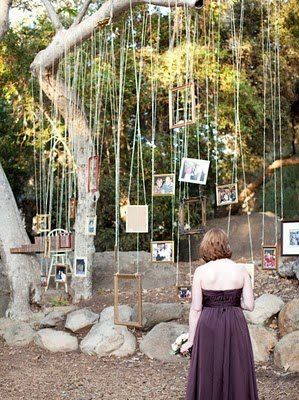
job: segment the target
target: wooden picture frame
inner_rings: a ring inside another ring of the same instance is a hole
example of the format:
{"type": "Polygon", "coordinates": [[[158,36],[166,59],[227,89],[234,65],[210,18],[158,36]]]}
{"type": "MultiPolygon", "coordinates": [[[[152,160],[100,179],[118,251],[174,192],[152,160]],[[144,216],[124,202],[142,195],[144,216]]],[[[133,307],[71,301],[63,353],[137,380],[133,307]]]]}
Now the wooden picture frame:
{"type": "Polygon", "coordinates": [[[175,194],[175,174],[171,173],[169,174],[155,174],[153,175],[152,188],[152,196],[156,197],[161,196],[174,196],[175,194]],[[171,181],[167,181],[167,180],[167,179],[171,181]],[[172,186],[171,184],[170,182],[172,182],[172,186]]]}
{"type": "Polygon", "coordinates": [[[76,256],[74,260],[74,276],[79,277],[85,278],[87,275],[87,270],[88,262],[87,257],[76,256]]]}
{"type": "Polygon", "coordinates": [[[99,157],[100,156],[97,155],[89,157],[88,162],[88,192],[92,192],[93,193],[98,191],[99,189],[99,157]]]}
{"type": "Polygon", "coordinates": [[[152,241],[151,244],[151,261],[154,263],[173,263],[174,261],[174,241],[152,241]],[[162,247],[164,244],[164,248],[162,247]],[[160,252],[165,252],[163,253],[160,252]]]}
{"type": "Polygon", "coordinates": [[[126,214],[126,233],[148,233],[148,206],[146,205],[127,205],[126,214]]]}
{"type": "Polygon", "coordinates": [[[51,251],[52,241],[50,236],[46,236],[45,238],[44,236],[44,255],[43,253],[44,258],[50,258],[51,256],[51,251]]]}
{"type": "Polygon", "coordinates": [[[77,199],[73,197],[72,196],[69,200],[69,218],[74,220],[76,218],[77,208],[77,199]]]}
{"type": "Polygon", "coordinates": [[[192,286],[190,285],[177,285],[177,289],[178,299],[184,301],[191,300],[192,296],[192,286]]]}
{"type": "Polygon", "coordinates": [[[62,249],[71,249],[72,247],[72,234],[70,233],[64,233],[62,232],[58,234],[58,244],[59,250],[62,249]]]}
{"type": "Polygon", "coordinates": [[[237,183],[231,183],[233,184],[221,185],[217,185],[216,188],[216,200],[217,206],[222,206],[239,203],[238,202],[238,190],[237,183]]]}
{"type": "Polygon", "coordinates": [[[141,275],[137,273],[135,274],[124,274],[116,273],[114,276],[114,325],[120,325],[129,327],[142,328],[142,282],[141,275]],[[137,287],[137,321],[121,321],[119,318],[119,313],[118,309],[119,305],[119,280],[128,280],[132,281],[132,280],[136,281],[137,287]]]}
{"type": "Polygon", "coordinates": [[[36,214],[36,229],[37,233],[48,232],[51,230],[51,214],[36,214]]]}
{"type": "Polygon", "coordinates": [[[96,234],[97,220],[97,216],[88,216],[86,217],[85,228],[85,234],[88,236],[95,236],[96,234]]]}
{"type": "Polygon", "coordinates": [[[179,176],[179,181],[182,182],[191,183],[201,185],[206,185],[209,171],[210,164],[210,160],[196,159],[184,157],[181,161],[179,176]]]}
{"type": "Polygon", "coordinates": [[[180,235],[186,235],[201,234],[205,233],[206,229],[206,224],[207,220],[206,213],[206,197],[204,196],[199,196],[197,197],[185,198],[181,200],[179,207],[179,231],[180,235]],[[199,203],[201,209],[201,221],[199,226],[194,228],[190,227],[186,224],[185,217],[185,212],[186,206],[188,207],[192,204],[193,204],[199,203]]]}
{"type": "Polygon", "coordinates": [[[281,256],[298,256],[299,254],[299,220],[282,220],[281,223],[281,256]]]}
{"type": "Polygon", "coordinates": [[[195,87],[193,82],[172,88],[169,91],[169,125],[170,129],[173,129],[183,127],[194,124],[196,121],[195,98],[195,87]]]}
{"type": "Polygon", "coordinates": [[[276,245],[263,245],[262,248],[262,268],[265,270],[276,270],[278,265],[278,249],[276,245]]]}

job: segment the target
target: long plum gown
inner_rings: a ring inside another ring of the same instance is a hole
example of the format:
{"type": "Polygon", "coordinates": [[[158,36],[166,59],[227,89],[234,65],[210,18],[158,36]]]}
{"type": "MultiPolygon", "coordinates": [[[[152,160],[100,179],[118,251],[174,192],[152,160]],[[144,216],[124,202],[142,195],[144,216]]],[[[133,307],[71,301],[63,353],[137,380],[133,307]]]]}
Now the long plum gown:
{"type": "Polygon", "coordinates": [[[254,366],[252,347],[247,324],[240,305],[242,289],[224,290],[203,290],[203,308],[198,322],[194,339],[188,381],[186,400],[258,400],[258,396],[254,366]]]}

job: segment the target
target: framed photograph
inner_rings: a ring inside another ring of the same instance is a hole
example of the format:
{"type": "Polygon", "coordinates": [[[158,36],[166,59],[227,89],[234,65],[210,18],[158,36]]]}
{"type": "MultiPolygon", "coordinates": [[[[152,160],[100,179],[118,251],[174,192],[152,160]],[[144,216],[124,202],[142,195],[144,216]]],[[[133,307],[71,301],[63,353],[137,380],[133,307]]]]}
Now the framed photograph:
{"type": "Polygon", "coordinates": [[[77,208],[77,199],[73,197],[69,199],[69,217],[70,219],[74,219],[76,218],[77,208]]]}
{"type": "Polygon", "coordinates": [[[37,233],[48,232],[51,230],[51,215],[49,214],[37,214],[36,217],[36,229],[37,233]]]}
{"type": "Polygon", "coordinates": [[[178,128],[190,125],[196,123],[195,98],[195,92],[194,83],[191,83],[183,85],[170,89],[169,94],[169,123],[170,129],[178,128]]]}
{"type": "Polygon", "coordinates": [[[99,156],[95,156],[89,157],[88,162],[88,192],[97,192],[99,188],[99,156]]]}
{"type": "Polygon", "coordinates": [[[123,325],[125,326],[141,328],[142,326],[142,284],[141,275],[137,273],[135,274],[122,274],[116,273],[114,276],[114,325],[123,325]],[[119,286],[120,282],[125,280],[133,281],[136,283],[137,295],[137,321],[121,321],[119,314],[119,286]]]}
{"type": "Polygon", "coordinates": [[[277,246],[268,246],[264,245],[262,248],[262,265],[263,269],[270,270],[278,269],[277,268],[278,259],[277,256],[277,246]]]}
{"type": "Polygon", "coordinates": [[[186,300],[191,299],[192,295],[191,292],[192,288],[189,284],[189,286],[179,286],[177,287],[178,291],[178,298],[181,300],[186,300]]]}
{"type": "Polygon", "coordinates": [[[152,241],[151,244],[151,256],[152,262],[174,262],[174,241],[152,241]]]}
{"type": "Polygon", "coordinates": [[[56,264],[55,267],[55,282],[57,282],[66,283],[67,279],[67,265],[60,264],[56,264]]]}
{"type": "Polygon", "coordinates": [[[85,234],[91,236],[95,236],[96,234],[96,230],[97,216],[87,216],[86,219],[85,234]]]}
{"type": "Polygon", "coordinates": [[[175,194],[175,174],[156,174],[153,176],[152,195],[155,196],[174,196],[175,194]]]}
{"type": "Polygon", "coordinates": [[[126,232],[129,233],[148,233],[148,206],[146,205],[127,205],[126,214],[126,232]]]}
{"type": "Polygon", "coordinates": [[[284,256],[298,256],[299,254],[299,220],[295,220],[291,221],[282,221],[281,228],[281,255],[284,256]]]}
{"type": "Polygon", "coordinates": [[[216,194],[217,206],[220,206],[233,204],[238,203],[238,192],[237,183],[233,183],[233,184],[222,185],[220,186],[216,186],[216,194]]]}
{"type": "Polygon", "coordinates": [[[58,243],[59,249],[71,249],[72,247],[72,235],[69,233],[60,232],[58,236],[58,243]]]}
{"type": "Polygon", "coordinates": [[[75,276],[80,277],[86,277],[87,275],[87,257],[75,257],[74,268],[74,272],[75,276]]]}
{"type": "Polygon", "coordinates": [[[179,181],[204,185],[206,184],[209,169],[210,161],[206,160],[186,158],[183,158],[181,164],[180,172],[179,177],[179,181]]]}

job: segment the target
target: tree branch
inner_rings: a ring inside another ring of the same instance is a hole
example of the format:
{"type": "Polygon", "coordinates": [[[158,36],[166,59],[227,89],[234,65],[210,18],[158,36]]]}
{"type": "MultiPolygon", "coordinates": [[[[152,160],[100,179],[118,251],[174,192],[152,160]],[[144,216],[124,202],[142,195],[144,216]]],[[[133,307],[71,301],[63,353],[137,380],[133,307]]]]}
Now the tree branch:
{"type": "Polygon", "coordinates": [[[0,0],[0,40],[3,38],[9,27],[9,10],[11,6],[12,2],[12,0],[0,0]]]}
{"type": "Polygon", "coordinates": [[[42,0],[43,3],[47,11],[49,17],[56,31],[63,29],[63,26],[52,4],[49,0],[42,0]]]}
{"type": "Polygon", "coordinates": [[[72,25],[70,26],[74,26],[77,25],[81,22],[87,11],[92,0],[85,0],[85,1],[80,11],[76,17],[72,25]]]}
{"type": "Polygon", "coordinates": [[[187,5],[194,8],[201,6],[202,2],[194,0],[116,0],[107,0],[94,14],[85,19],[77,25],[73,26],[66,30],[62,30],[58,31],[49,46],[38,54],[31,65],[31,71],[34,76],[38,76],[40,73],[47,74],[47,70],[51,69],[58,64],[61,59],[77,45],[90,37],[95,29],[110,22],[111,12],[111,8],[113,4],[113,21],[115,21],[126,11],[130,8],[130,4],[134,7],[143,4],[148,4],[169,7],[183,6],[187,5]]]}

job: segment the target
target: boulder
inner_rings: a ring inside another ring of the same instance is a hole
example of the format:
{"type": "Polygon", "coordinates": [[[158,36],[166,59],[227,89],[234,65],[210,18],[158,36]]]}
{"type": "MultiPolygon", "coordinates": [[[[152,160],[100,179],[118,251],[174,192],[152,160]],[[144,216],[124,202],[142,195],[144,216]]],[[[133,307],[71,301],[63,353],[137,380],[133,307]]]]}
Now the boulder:
{"type": "Polygon", "coordinates": [[[16,321],[13,320],[9,318],[3,318],[5,317],[1,318],[0,319],[0,335],[3,335],[7,329],[16,324],[16,321]]]}
{"type": "Polygon", "coordinates": [[[38,331],[34,337],[34,341],[36,345],[51,352],[69,352],[74,351],[78,349],[78,339],[70,334],[62,331],[58,331],[50,328],[45,328],[47,329],[42,329],[38,331]]]}
{"type": "Polygon", "coordinates": [[[6,329],[3,335],[3,337],[8,345],[11,346],[25,346],[29,344],[33,339],[35,332],[31,327],[30,324],[23,322],[18,322],[20,323],[15,322],[15,323],[6,329]]]}
{"type": "Polygon", "coordinates": [[[175,322],[162,322],[154,327],[143,339],[140,344],[140,349],[142,353],[153,359],[157,359],[161,361],[174,362],[185,360],[185,359],[178,356],[171,355],[170,353],[172,349],[171,346],[175,341],[177,337],[184,333],[188,333],[188,326],[186,325],[179,324],[175,322]]]}
{"type": "Polygon", "coordinates": [[[286,334],[296,330],[299,330],[299,299],[293,299],[286,304],[280,312],[279,315],[278,320],[278,324],[280,335],[282,336],[286,335],[286,334]]]}
{"type": "Polygon", "coordinates": [[[107,356],[126,357],[124,356],[132,355],[136,350],[136,337],[124,326],[116,326],[108,320],[104,321],[101,321],[92,327],[90,331],[85,338],[81,341],[80,348],[83,353],[90,355],[96,355],[100,357],[107,356]]]}
{"type": "Polygon", "coordinates": [[[299,331],[293,331],[293,332],[286,334],[277,344],[274,351],[274,362],[276,366],[280,367],[293,372],[299,372],[299,331]]]}
{"type": "Polygon", "coordinates": [[[42,318],[40,322],[40,327],[42,328],[55,327],[61,324],[65,321],[66,316],[64,312],[60,310],[56,310],[52,311],[42,318]]]}
{"type": "Polygon", "coordinates": [[[275,331],[266,328],[262,326],[256,325],[248,325],[251,340],[254,358],[254,362],[267,362],[271,351],[275,346],[277,342],[277,338],[275,332],[275,331]]]}
{"type": "Polygon", "coordinates": [[[264,294],[256,299],[255,304],[255,308],[252,312],[244,311],[245,317],[248,323],[253,324],[267,324],[269,320],[279,312],[283,308],[284,304],[283,300],[279,297],[271,294],[264,294]]]}
{"type": "MultiPolygon", "coordinates": [[[[183,313],[183,305],[179,303],[157,303],[159,304],[148,302],[144,302],[142,308],[143,306],[143,329],[148,330],[158,324],[162,322],[166,322],[178,319],[182,317],[183,313]]],[[[133,320],[136,320],[137,316],[137,307],[135,305],[133,315],[133,320]]]]}
{"type": "Polygon", "coordinates": [[[98,322],[99,318],[99,314],[93,312],[86,308],[82,309],[80,309],[72,312],[67,315],[66,323],[65,324],[65,328],[66,328],[74,332],[76,332],[84,328],[86,328],[91,326],[97,322],[98,322]]]}
{"type": "Polygon", "coordinates": [[[286,259],[288,260],[280,259],[279,262],[278,269],[278,273],[281,277],[286,278],[295,278],[299,279],[299,259],[298,257],[295,259],[286,259]]]}
{"type": "MultiPolygon", "coordinates": [[[[128,322],[132,320],[133,310],[132,308],[126,305],[120,305],[118,308],[119,320],[124,322],[128,322]]],[[[103,309],[100,315],[100,322],[110,322],[112,325],[114,322],[114,308],[115,307],[111,306],[104,309],[103,309]]]]}

